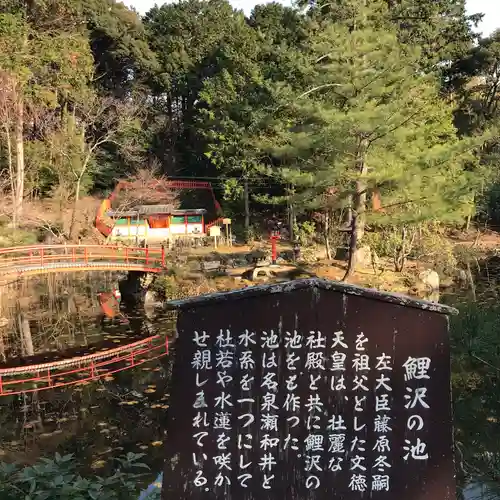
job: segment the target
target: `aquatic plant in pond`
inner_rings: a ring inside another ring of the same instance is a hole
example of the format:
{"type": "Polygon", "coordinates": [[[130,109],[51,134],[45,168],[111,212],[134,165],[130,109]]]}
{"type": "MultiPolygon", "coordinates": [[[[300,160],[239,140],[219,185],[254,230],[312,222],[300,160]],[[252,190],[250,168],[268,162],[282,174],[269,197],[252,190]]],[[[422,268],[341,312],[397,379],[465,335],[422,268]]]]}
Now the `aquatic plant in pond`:
{"type": "MultiPolygon", "coordinates": [[[[149,470],[148,466],[140,461],[145,454],[129,453],[122,457],[115,459],[116,465],[113,471],[106,476],[85,477],[76,472],[80,467],[72,454],[62,456],[56,453],[53,459],[42,458],[33,466],[22,467],[14,464],[0,463],[0,499],[5,500],[53,500],[57,499],[72,500],[137,500],[144,487],[154,476],[143,472],[149,470]]],[[[146,500],[153,500],[154,496],[148,496],[146,500]]]]}

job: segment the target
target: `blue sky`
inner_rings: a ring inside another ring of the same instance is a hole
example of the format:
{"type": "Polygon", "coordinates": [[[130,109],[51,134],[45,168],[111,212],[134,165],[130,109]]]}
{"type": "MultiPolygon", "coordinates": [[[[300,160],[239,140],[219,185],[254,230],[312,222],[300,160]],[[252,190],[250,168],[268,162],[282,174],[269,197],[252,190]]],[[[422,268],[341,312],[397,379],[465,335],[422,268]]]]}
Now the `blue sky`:
{"type": "MultiPolygon", "coordinates": [[[[500,0],[467,0],[467,6],[469,13],[475,13],[480,12],[485,14],[482,24],[479,26],[479,30],[485,37],[497,28],[500,28],[500,0]]],[[[148,11],[156,3],[160,5],[164,3],[163,0],[122,0],[125,4],[133,7],[142,14],[148,11]]],[[[256,3],[264,3],[264,1],[246,0],[230,0],[234,7],[244,10],[248,14],[256,3]]],[[[283,0],[283,3],[290,4],[290,0],[283,0]]]]}

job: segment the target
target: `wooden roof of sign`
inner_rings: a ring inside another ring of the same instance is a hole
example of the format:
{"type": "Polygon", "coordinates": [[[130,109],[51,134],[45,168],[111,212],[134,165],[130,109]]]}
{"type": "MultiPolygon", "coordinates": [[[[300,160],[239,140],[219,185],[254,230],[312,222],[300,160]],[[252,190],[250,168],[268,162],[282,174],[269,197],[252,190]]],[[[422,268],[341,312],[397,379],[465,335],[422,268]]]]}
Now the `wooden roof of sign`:
{"type": "Polygon", "coordinates": [[[225,292],[211,293],[185,299],[169,301],[167,306],[181,309],[213,304],[219,302],[225,302],[272,294],[287,293],[307,288],[338,292],[345,294],[358,296],[402,306],[415,308],[448,315],[458,315],[457,309],[449,306],[434,302],[412,298],[406,295],[386,292],[362,287],[345,283],[317,278],[307,278],[278,283],[261,285],[225,292]]]}

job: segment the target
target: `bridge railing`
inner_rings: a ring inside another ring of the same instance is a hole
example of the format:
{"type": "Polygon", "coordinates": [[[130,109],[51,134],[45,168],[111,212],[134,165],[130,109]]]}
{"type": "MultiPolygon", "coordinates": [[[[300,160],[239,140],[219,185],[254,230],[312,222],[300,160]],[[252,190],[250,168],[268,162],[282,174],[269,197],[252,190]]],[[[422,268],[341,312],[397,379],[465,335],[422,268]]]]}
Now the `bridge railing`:
{"type": "Polygon", "coordinates": [[[144,267],[150,269],[160,269],[166,266],[165,248],[151,248],[103,245],[34,245],[27,246],[4,248],[0,249],[0,274],[13,269],[52,266],[57,263],[62,265],[67,263],[87,265],[92,263],[96,264],[100,262],[113,263],[120,265],[144,267]]]}
{"type": "Polygon", "coordinates": [[[98,353],[47,363],[6,368],[0,368],[0,396],[13,395],[86,383],[141,365],[145,363],[169,355],[169,347],[168,338],[163,339],[159,336],[152,336],[133,343],[98,353]]]}

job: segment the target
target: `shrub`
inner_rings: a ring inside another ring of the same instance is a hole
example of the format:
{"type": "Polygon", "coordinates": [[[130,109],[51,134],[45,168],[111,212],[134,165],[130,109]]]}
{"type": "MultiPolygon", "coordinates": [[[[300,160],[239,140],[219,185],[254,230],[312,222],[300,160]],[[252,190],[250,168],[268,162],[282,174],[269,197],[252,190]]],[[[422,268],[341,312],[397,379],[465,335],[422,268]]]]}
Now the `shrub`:
{"type": "Polygon", "coordinates": [[[117,466],[113,473],[105,477],[95,476],[91,478],[84,477],[77,472],[78,464],[73,455],[61,455],[56,453],[54,459],[42,458],[36,465],[23,467],[15,464],[0,463],[0,499],[6,500],[137,500],[141,491],[141,487],[146,475],[137,471],[150,468],[139,460],[145,455],[130,453],[123,457],[115,459],[117,466]]]}
{"type": "Polygon", "coordinates": [[[9,228],[4,226],[5,227],[0,227],[0,247],[2,248],[14,246],[31,245],[37,244],[38,240],[37,234],[34,232],[26,230],[9,228]]]}

